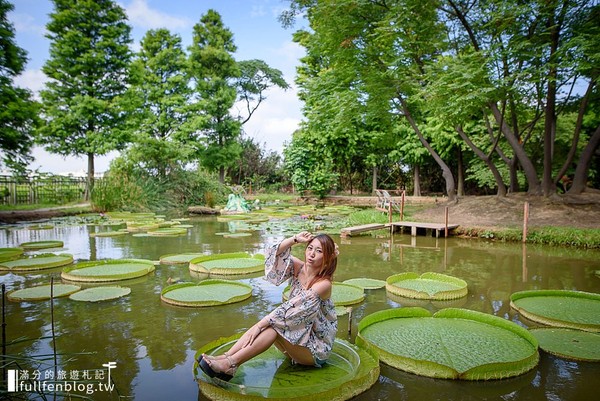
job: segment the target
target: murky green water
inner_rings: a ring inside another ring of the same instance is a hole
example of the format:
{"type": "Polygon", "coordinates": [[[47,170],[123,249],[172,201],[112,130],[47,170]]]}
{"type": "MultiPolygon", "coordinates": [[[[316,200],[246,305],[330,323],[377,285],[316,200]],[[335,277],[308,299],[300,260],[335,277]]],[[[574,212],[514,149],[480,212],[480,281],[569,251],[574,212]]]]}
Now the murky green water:
{"type": "MultiPolygon", "coordinates": [[[[196,281],[185,265],[160,266],[150,276],[118,283],[132,288],[131,295],[118,300],[99,303],[86,303],[57,298],[54,303],[56,346],[61,367],[65,372],[99,369],[110,361],[117,362],[111,376],[123,400],[202,400],[192,372],[194,353],[201,346],[222,336],[228,336],[248,328],[280,302],[283,286],[276,288],[258,277],[242,279],[254,287],[252,298],[236,304],[206,308],[182,308],[168,305],[160,301],[160,292],[168,283],[169,278],[196,281]]],[[[469,296],[453,302],[437,303],[387,299],[385,289],[367,291],[366,301],[355,306],[350,324],[348,314],[339,318],[339,337],[353,342],[358,321],[367,314],[386,308],[420,305],[432,311],[449,306],[467,308],[492,314],[524,324],[508,305],[511,292],[529,289],[569,289],[600,293],[600,278],[593,273],[600,268],[600,252],[514,244],[497,244],[485,241],[420,237],[396,234],[393,238],[358,237],[349,239],[334,238],[339,242],[341,252],[336,281],[359,277],[382,279],[399,272],[439,272],[462,278],[469,283],[469,296]]],[[[542,353],[538,368],[514,379],[485,382],[468,382],[432,379],[405,373],[383,365],[379,382],[355,400],[476,400],[485,399],[522,400],[582,400],[596,398],[600,364],[571,362],[542,353]]],[[[252,253],[263,252],[265,246],[283,238],[278,230],[253,233],[250,237],[224,238],[214,233],[228,231],[228,223],[220,223],[213,217],[192,219],[193,227],[186,236],[172,238],[121,236],[112,238],[90,237],[89,233],[98,228],[91,226],[64,226],[48,230],[0,229],[0,247],[16,246],[23,242],[56,239],[64,240],[65,250],[78,261],[114,258],[138,258],[158,260],[161,255],[190,252],[219,253],[245,251],[252,253]]],[[[6,303],[7,340],[25,337],[36,340],[9,346],[7,354],[29,355],[52,354],[52,340],[38,338],[51,335],[50,301],[6,303]]],[[[0,280],[10,290],[49,282],[51,275],[59,279],[60,269],[27,274],[2,273],[0,280]]],[[[95,392],[92,399],[119,399],[115,394],[95,392]]]]}

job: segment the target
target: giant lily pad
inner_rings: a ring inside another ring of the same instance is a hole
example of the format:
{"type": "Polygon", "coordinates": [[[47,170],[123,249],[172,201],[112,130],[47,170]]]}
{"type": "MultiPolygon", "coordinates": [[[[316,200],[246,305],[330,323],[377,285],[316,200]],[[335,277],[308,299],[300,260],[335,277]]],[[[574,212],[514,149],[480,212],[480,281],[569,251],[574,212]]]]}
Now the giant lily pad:
{"type": "Polygon", "coordinates": [[[556,327],[563,327],[595,332],[600,332],[600,294],[577,291],[563,290],[531,290],[513,293],[510,297],[511,301],[510,305],[524,317],[536,322],[556,327]]]}
{"type": "Polygon", "coordinates": [[[46,284],[12,291],[7,294],[7,298],[12,301],[24,301],[45,300],[51,298],[51,291],[53,297],[56,298],[66,296],[78,291],[82,288],[76,285],[64,284],[54,284],[51,288],[51,284],[46,284]]]}
{"type": "Polygon", "coordinates": [[[259,254],[253,255],[243,252],[236,253],[226,253],[201,256],[190,260],[189,268],[192,272],[216,274],[217,275],[234,275],[254,273],[264,270],[264,255],[259,254]]]}
{"type": "Polygon", "coordinates": [[[131,290],[130,288],[118,286],[100,286],[85,289],[72,294],[68,297],[72,300],[78,301],[95,302],[110,300],[119,298],[124,296],[130,294],[131,290]]]}
{"type": "Polygon", "coordinates": [[[69,254],[61,254],[57,255],[53,254],[41,254],[33,256],[4,262],[0,262],[0,270],[8,270],[21,272],[26,271],[48,269],[56,267],[63,266],[73,263],[73,256],[69,254]]]}
{"type": "Polygon", "coordinates": [[[386,283],[386,290],[390,293],[400,296],[417,299],[444,300],[456,299],[467,295],[467,283],[463,280],[455,277],[433,272],[429,272],[419,275],[413,272],[395,274],[387,278],[386,283]]]}
{"type": "Polygon", "coordinates": [[[369,278],[354,278],[350,279],[343,281],[344,284],[349,284],[357,286],[367,290],[377,289],[382,288],[386,286],[386,282],[382,280],[373,279],[369,278]]]}
{"type": "Polygon", "coordinates": [[[12,260],[17,259],[23,254],[24,250],[23,248],[13,247],[11,248],[0,248],[0,262],[8,261],[12,260]]]}
{"type": "MultiPolygon", "coordinates": [[[[338,282],[333,282],[332,289],[331,298],[335,306],[344,306],[351,305],[359,303],[363,301],[365,297],[365,293],[363,288],[355,285],[338,282]]],[[[287,286],[284,290],[283,295],[283,299],[288,301],[291,287],[287,286]]]]}
{"type": "MultiPolygon", "coordinates": [[[[345,400],[350,399],[370,388],[379,378],[379,366],[376,356],[366,350],[336,338],[330,359],[320,368],[291,364],[290,360],[274,347],[241,365],[233,379],[229,382],[208,378],[195,364],[194,368],[201,392],[211,400],[284,400],[303,401],[326,400],[345,400]]],[[[196,355],[196,359],[203,353],[215,355],[227,351],[242,334],[213,341],[200,349],[196,355]]]]}
{"type": "Polygon", "coordinates": [[[102,260],[78,263],[64,269],[60,276],[66,280],[90,282],[102,282],[124,280],[143,276],[155,270],[153,262],[149,260],[135,259],[124,259],[122,260],[102,260]]]}
{"type": "Polygon", "coordinates": [[[47,241],[38,241],[21,243],[19,246],[27,250],[35,250],[53,248],[62,248],[64,245],[63,241],[55,240],[49,240],[47,241]]]}
{"type": "Polygon", "coordinates": [[[548,353],[553,354],[566,359],[581,361],[600,362],[600,334],[578,330],[563,328],[536,328],[529,331],[535,336],[539,343],[540,348],[548,353]]]}
{"type": "Polygon", "coordinates": [[[202,281],[198,283],[180,283],[169,286],[163,289],[161,293],[161,299],[167,303],[182,306],[200,307],[222,305],[232,303],[239,302],[248,298],[252,295],[252,286],[239,282],[224,280],[216,280],[212,279],[202,281]]]}
{"type": "Polygon", "coordinates": [[[205,255],[202,253],[184,253],[180,254],[170,254],[164,255],[159,258],[161,264],[187,264],[193,259],[200,257],[205,255]]]}
{"type": "Polygon", "coordinates": [[[423,376],[451,379],[478,380],[498,379],[516,376],[529,371],[537,365],[539,357],[537,340],[527,330],[512,322],[495,316],[469,310],[454,308],[442,309],[433,315],[424,308],[416,307],[383,310],[369,315],[360,321],[358,328],[357,344],[373,348],[383,362],[393,367],[423,376]]]}

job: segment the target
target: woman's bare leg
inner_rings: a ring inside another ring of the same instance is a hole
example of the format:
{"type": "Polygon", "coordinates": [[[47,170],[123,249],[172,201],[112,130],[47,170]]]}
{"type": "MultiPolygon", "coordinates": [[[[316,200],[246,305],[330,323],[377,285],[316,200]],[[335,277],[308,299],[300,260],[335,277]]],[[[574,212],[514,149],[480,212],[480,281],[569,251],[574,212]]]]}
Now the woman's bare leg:
{"type": "Polygon", "coordinates": [[[230,370],[232,363],[236,367],[267,350],[275,341],[278,337],[277,331],[269,327],[261,332],[256,338],[252,344],[244,347],[241,346],[239,341],[227,352],[227,356],[224,358],[208,358],[207,361],[212,368],[219,372],[226,372],[230,370]]]}

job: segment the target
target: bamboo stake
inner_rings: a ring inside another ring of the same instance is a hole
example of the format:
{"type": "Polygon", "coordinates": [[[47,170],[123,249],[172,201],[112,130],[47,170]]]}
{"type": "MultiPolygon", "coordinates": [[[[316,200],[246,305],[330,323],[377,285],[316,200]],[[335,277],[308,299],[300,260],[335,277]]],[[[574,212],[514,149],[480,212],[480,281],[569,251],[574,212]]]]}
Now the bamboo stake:
{"type": "Polygon", "coordinates": [[[449,237],[448,236],[448,228],[449,214],[449,210],[447,206],[445,208],[445,238],[449,237]]]}
{"type": "Polygon", "coordinates": [[[524,204],[524,214],[523,231],[523,235],[522,242],[525,243],[527,239],[528,229],[529,206],[529,205],[528,201],[527,203],[526,201],[524,204]]]}
{"type": "Polygon", "coordinates": [[[2,357],[2,367],[3,365],[2,372],[3,370],[2,376],[3,380],[7,383],[7,376],[5,356],[6,356],[6,331],[5,308],[5,293],[6,289],[5,284],[2,284],[2,357]]]}
{"type": "Polygon", "coordinates": [[[401,204],[400,221],[403,221],[403,216],[405,200],[405,190],[403,190],[402,193],[401,204]]]}

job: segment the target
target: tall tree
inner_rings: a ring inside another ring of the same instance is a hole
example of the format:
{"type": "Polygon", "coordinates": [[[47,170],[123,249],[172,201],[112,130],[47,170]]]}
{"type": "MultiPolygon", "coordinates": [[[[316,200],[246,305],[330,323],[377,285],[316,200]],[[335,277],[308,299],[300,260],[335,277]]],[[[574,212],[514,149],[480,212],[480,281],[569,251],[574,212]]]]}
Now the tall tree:
{"type": "Polygon", "coordinates": [[[193,83],[196,96],[195,102],[192,107],[197,114],[196,118],[190,120],[188,128],[191,132],[189,139],[196,149],[197,155],[204,166],[210,169],[219,171],[219,180],[224,182],[226,168],[233,165],[240,155],[242,150],[238,140],[241,134],[241,123],[238,119],[231,115],[230,111],[236,100],[237,94],[234,80],[240,76],[239,67],[232,54],[237,50],[233,40],[233,33],[224,26],[220,14],[210,9],[193,28],[193,43],[190,47],[189,68],[193,83]]]}
{"type": "Polygon", "coordinates": [[[127,152],[129,161],[138,164],[151,174],[164,178],[169,174],[170,169],[183,166],[189,159],[189,149],[183,143],[185,134],[184,126],[190,115],[188,104],[191,94],[187,72],[187,57],[181,46],[181,38],[165,29],[149,30],[141,41],[141,48],[132,63],[131,70],[131,85],[126,102],[131,109],[129,114],[128,127],[133,143],[127,152]]]}
{"type": "Polygon", "coordinates": [[[118,100],[126,89],[130,56],[130,30],[124,10],[112,0],[54,0],[54,8],[47,27],[50,42],[50,56],[42,70],[50,78],[41,94],[46,125],[41,129],[42,141],[50,152],[65,155],[88,156],[88,191],[92,189],[95,170],[94,157],[123,147],[126,142],[125,132],[119,128],[123,122],[124,114],[118,100]]]}
{"type": "Polygon", "coordinates": [[[243,104],[245,108],[245,112],[240,114],[239,118],[242,124],[244,124],[249,121],[253,114],[264,100],[266,100],[266,92],[273,87],[278,87],[285,90],[289,88],[289,84],[284,79],[281,71],[271,67],[265,62],[257,59],[247,60],[238,62],[238,66],[240,70],[240,76],[237,78],[236,83],[239,99],[243,104]]]}
{"type": "Polygon", "coordinates": [[[5,165],[10,168],[21,169],[31,160],[29,152],[34,140],[33,131],[39,121],[37,116],[38,108],[37,103],[33,101],[31,91],[14,86],[12,79],[24,70],[26,63],[26,52],[15,43],[13,25],[8,21],[7,14],[15,8],[7,0],[0,0],[0,102],[2,106],[0,113],[0,151],[2,155],[0,166],[5,165]]]}

